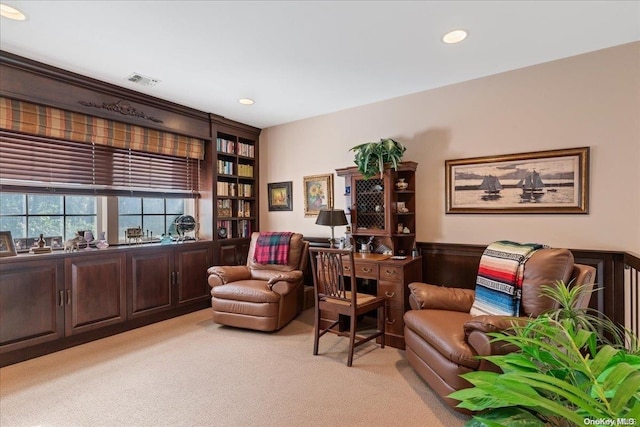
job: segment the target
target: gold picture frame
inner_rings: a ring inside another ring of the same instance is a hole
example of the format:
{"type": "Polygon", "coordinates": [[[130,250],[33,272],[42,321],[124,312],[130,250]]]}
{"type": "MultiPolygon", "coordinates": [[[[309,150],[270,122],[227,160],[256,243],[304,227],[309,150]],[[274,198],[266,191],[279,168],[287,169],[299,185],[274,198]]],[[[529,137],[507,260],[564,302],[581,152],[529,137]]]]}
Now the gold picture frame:
{"type": "Polygon", "coordinates": [[[587,214],[589,206],[589,147],[576,148],[482,157],[445,161],[446,214],[472,214],[479,213],[502,214],[530,214],[535,213],[558,214],[587,214]]]}
{"type": "Polygon", "coordinates": [[[333,208],[333,174],[325,174],[323,175],[303,176],[304,207],[304,213],[305,217],[317,216],[321,209],[333,208]]]}
{"type": "Polygon", "coordinates": [[[17,252],[15,246],[15,244],[10,231],[0,231],[0,257],[5,257],[16,256],[17,252]]]}

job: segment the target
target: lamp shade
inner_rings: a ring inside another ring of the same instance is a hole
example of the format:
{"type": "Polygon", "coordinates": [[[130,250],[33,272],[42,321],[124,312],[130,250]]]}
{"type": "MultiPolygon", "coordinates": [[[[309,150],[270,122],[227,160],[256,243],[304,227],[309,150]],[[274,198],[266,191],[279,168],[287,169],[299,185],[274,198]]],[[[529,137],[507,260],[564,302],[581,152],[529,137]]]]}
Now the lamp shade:
{"type": "Polygon", "coordinates": [[[340,226],[348,224],[346,216],[344,210],[334,209],[327,209],[323,210],[320,210],[315,224],[319,225],[328,226],[340,226]]]}

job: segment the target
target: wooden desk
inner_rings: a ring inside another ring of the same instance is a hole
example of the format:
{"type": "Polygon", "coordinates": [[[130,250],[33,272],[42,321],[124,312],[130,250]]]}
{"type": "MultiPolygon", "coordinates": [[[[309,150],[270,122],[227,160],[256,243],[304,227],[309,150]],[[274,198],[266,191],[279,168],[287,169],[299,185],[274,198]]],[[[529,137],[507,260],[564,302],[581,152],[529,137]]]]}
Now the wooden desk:
{"type": "MultiPolygon", "coordinates": [[[[408,300],[409,294],[407,286],[410,282],[422,281],[422,256],[412,257],[408,256],[403,260],[395,260],[386,255],[374,254],[365,254],[355,253],[355,274],[357,278],[369,279],[377,281],[377,296],[384,296],[387,300],[387,312],[385,318],[386,325],[385,344],[400,349],[405,349],[403,315],[409,308],[408,300]]],[[[349,265],[343,268],[348,269],[349,265]]]]}

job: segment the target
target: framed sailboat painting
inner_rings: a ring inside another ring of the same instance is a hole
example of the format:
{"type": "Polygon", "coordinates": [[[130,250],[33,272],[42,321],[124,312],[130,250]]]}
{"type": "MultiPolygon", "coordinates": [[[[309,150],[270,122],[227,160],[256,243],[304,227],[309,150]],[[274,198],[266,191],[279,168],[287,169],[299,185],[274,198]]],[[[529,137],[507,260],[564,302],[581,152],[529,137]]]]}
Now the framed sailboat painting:
{"type": "Polygon", "coordinates": [[[463,213],[513,213],[518,214],[541,213],[588,214],[589,166],[589,147],[565,149],[463,159],[445,160],[446,204],[446,214],[463,213]]]}

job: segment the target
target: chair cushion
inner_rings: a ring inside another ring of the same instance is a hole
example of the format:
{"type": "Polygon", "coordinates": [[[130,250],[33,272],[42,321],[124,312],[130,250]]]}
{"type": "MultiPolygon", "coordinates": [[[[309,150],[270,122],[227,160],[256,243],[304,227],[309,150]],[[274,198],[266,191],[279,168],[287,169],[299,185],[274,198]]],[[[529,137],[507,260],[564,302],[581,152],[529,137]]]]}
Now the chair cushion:
{"type": "Polygon", "coordinates": [[[305,248],[305,243],[303,239],[303,235],[299,233],[294,233],[291,237],[289,244],[289,256],[287,265],[267,264],[261,264],[255,261],[255,249],[260,232],[253,232],[248,253],[247,265],[253,270],[257,270],[266,269],[278,271],[291,271],[299,269],[305,248]]]}
{"type": "Polygon", "coordinates": [[[542,313],[555,307],[554,301],[546,296],[541,296],[541,286],[545,285],[549,286],[555,284],[558,280],[562,280],[566,283],[570,282],[574,269],[574,257],[570,250],[564,249],[547,248],[536,251],[526,263],[524,271],[524,275],[522,287],[522,294],[521,311],[520,315],[537,317],[542,313]]]}
{"type": "Polygon", "coordinates": [[[507,241],[500,241],[490,244],[484,251],[479,266],[475,292],[475,300],[471,308],[471,315],[496,315],[519,316],[520,306],[520,295],[524,272],[525,264],[529,257],[543,246],[538,244],[523,244],[507,241]]]}
{"type": "Polygon", "coordinates": [[[480,363],[475,353],[466,342],[465,337],[464,327],[465,322],[471,320],[473,316],[469,313],[441,310],[410,310],[404,314],[404,319],[405,327],[410,329],[418,335],[445,358],[450,361],[473,369],[477,369],[480,363]]]}
{"type": "Polygon", "coordinates": [[[280,295],[270,290],[266,281],[258,280],[243,280],[212,288],[211,295],[215,298],[249,302],[260,303],[276,303],[280,301],[280,295]]]}

